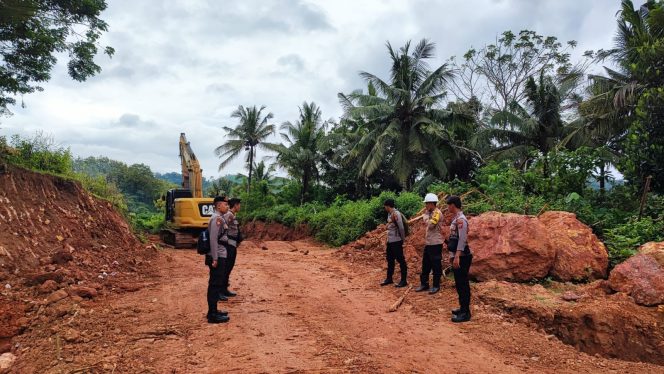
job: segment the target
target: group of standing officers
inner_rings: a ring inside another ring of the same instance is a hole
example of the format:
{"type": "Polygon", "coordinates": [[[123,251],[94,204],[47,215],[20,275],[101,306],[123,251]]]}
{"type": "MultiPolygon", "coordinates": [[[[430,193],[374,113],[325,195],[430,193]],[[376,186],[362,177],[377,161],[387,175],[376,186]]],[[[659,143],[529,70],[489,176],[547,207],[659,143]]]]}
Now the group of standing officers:
{"type": "MultiPolygon", "coordinates": [[[[452,322],[465,322],[471,320],[469,272],[472,261],[472,254],[467,242],[468,232],[468,221],[461,209],[462,205],[461,200],[458,196],[449,196],[446,200],[448,210],[453,216],[450,228],[450,236],[446,241],[442,233],[443,224],[443,214],[437,206],[439,201],[437,195],[430,193],[425,196],[424,202],[426,207],[422,219],[426,226],[425,237],[425,245],[422,255],[422,270],[420,276],[420,286],[415,289],[416,293],[428,291],[429,294],[435,294],[440,291],[440,283],[442,275],[443,243],[446,243],[449,262],[453,269],[455,284],[458,295],[460,308],[452,310],[452,322]],[[429,276],[433,271],[432,288],[429,287],[429,276]]],[[[386,249],[387,269],[387,278],[379,285],[384,286],[393,283],[393,276],[395,268],[395,261],[400,264],[401,280],[395,287],[405,287],[407,283],[407,265],[403,250],[403,244],[406,238],[404,216],[396,209],[394,200],[389,199],[384,202],[384,207],[388,214],[387,219],[387,245],[386,249]]]]}
{"type": "Polygon", "coordinates": [[[205,257],[205,263],[209,268],[209,279],[207,293],[207,300],[208,306],[207,319],[209,323],[224,323],[229,321],[228,312],[219,310],[217,305],[218,301],[227,301],[229,297],[233,297],[237,294],[229,290],[230,280],[230,275],[234,267],[237,255],[237,248],[242,240],[242,236],[239,224],[236,216],[241,207],[241,200],[237,198],[228,199],[224,196],[219,196],[214,198],[214,212],[210,218],[208,226],[210,242],[210,252],[205,257]]]}
{"type": "MultiPolygon", "coordinates": [[[[426,226],[425,237],[425,245],[422,256],[422,270],[420,276],[420,285],[414,291],[435,294],[440,291],[440,283],[442,275],[443,243],[447,246],[449,263],[452,265],[460,308],[452,310],[452,322],[465,322],[471,320],[469,272],[473,257],[467,241],[468,233],[468,221],[463,213],[461,199],[457,196],[451,196],[446,199],[448,210],[453,216],[450,228],[450,236],[446,241],[442,232],[443,224],[443,214],[437,206],[439,201],[437,195],[430,193],[425,196],[424,202],[426,207],[421,219],[426,226]],[[429,276],[433,272],[432,287],[429,287],[429,276]]],[[[216,304],[220,301],[227,301],[229,297],[237,296],[229,288],[230,275],[234,267],[237,254],[237,248],[242,240],[242,236],[236,216],[242,206],[239,198],[228,199],[224,196],[219,196],[214,199],[215,210],[209,221],[210,252],[205,256],[205,263],[209,268],[209,279],[207,293],[208,312],[207,319],[209,323],[223,323],[229,321],[228,312],[219,310],[216,304]]],[[[394,200],[389,199],[384,202],[384,207],[387,213],[387,244],[386,248],[387,276],[380,286],[392,284],[396,261],[400,266],[401,280],[394,287],[407,287],[407,265],[403,250],[403,245],[406,238],[406,229],[405,216],[396,209],[394,200]]]]}

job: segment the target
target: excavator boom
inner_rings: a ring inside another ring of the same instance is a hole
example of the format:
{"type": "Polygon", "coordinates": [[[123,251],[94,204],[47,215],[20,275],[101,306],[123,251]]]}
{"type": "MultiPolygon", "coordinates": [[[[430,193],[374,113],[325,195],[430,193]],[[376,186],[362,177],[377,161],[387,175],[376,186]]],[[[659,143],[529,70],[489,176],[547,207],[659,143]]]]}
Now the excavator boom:
{"type": "Polygon", "coordinates": [[[189,143],[186,138],[185,133],[181,133],[180,137],[179,146],[182,171],[182,187],[191,191],[194,198],[203,198],[202,187],[202,172],[199,161],[197,159],[189,143]]]}

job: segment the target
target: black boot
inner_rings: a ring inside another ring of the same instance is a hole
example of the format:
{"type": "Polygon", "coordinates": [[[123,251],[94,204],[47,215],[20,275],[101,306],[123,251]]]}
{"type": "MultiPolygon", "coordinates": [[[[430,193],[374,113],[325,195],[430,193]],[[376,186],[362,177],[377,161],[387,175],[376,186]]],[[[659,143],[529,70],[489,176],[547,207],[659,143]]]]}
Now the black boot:
{"type": "Polygon", "coordinates": [[[460,312],[459,314],[453,315],[452,319],[452,322],[457,323],[461,323],[466,322],[471,320],[471,313],[469,312],[460,312]]]}
{"type": "Polygon", "coordinates": [[[402,279],[399,283],[394,286],[397,288],[402,288],[407,286],[407,284],[406,280],[402,278],[402,279]]]}
{"type": "Polygon", "coordinates": [[[460,313],[461,311],[461,309],[460,308],[456,308],[456,309],[451,310],[451,313],[454,315],[456,315],[460,313]]]}
{"type": "Polygon", "coordinates": [[[421,284],[417,289],[416,287],[415,292],[420,292],[427,291],[429,289],[429,285],[427,284],[421,284]]]}
{"type": "Polygon", "coordinates": [[[380,282],[380,286],[385,286],[393,283],[392,279],[385,279],[381,284],[380,282]]]}
{"type": "Polygon", "coordinates": [[[440,291],[440,277],[436,276],[434,276],[433,283],[433,287],[430,289],[429,294],[434,294],[440,291]]]}
{"type": "Polygon", "coordinates": [[[227,289],[223,291],[222,294],[227,297],[235,297],[237,294],[227,289]]]}
{"type": "Polygon", "coordinates": [[[218,301],[228,301],[228,298],[222,293],[220,294],[219,295],[218,301]]]}
{"type": "Polygon", "coordinates": [[[229,321],[230,319],[227,315],[223,315],[216,311],[212,311],[207,313],[207,321],[212,324],[225,323],[229,321]]]}

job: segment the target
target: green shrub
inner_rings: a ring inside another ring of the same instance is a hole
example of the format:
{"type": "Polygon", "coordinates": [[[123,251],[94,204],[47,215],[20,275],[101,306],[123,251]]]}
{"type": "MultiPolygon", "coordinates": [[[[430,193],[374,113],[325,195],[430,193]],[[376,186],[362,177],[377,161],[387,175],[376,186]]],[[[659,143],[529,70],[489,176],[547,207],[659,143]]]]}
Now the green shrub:
{"type": "Polygon", "coordinates": [[[409,192],[402,192],[396,199],[396,206],[405,216],[409,218],[413,216],[420,211],[423,206],[423,197],[415,193],[409,192]]]}
{"type": "MultiPolygon", "coordinates": [[[[71,174],[73,167],[73,160],[70,149],[57,145],[52,137],[39,132],[34,137],[30,139],[15,135],[11,137],[10,145],[13,149],[12,152],[7,152],[5,156],[10,163],[26,168],[34,170],[62,175],[71,174]]],[[[7,148],[6,143],[3,148],[7,148]]],[[[5,144],[6,140],[2,140],[5,144]]]]}
{"type": "Polygon", "coordinates": [[[399,195],[392,192],[383,192],[382,194],[367,200],[350,201],[342,196],[336,196],[329,205],[318,202],[307,203],[300,206],[295,206],[284,203],[269,206],[263,203],[256,203],[256,200],[251,198],[251,193],[244,196],[249,196],[248,205],[243,199],[243,209],[240,214],[240,219],[244,222],[255,220],[280,223],[292,227],[302,224],[307,224],[314,234],[316,239],[335,246],[339,246],[357,239],[365,233],[374,229],[386,221],[386,213],[384,209],[384,201],[389,198],[396,200],[397,206],[407,217],[416,213],[422,208],[421,197],[413,193],[403,193],[399,195]]]}
{"type": "Polygon", "coordinates": [[[638,247],[648,242],[655,241],[664,241],[664,222],[661,220],[654,220],[648,216],[639,221],[633,218],[626,223],[617,226],[606,230],[604,234],[605,243],[609,253],[610,266],[612,267],[635,254],[638,247]]]}

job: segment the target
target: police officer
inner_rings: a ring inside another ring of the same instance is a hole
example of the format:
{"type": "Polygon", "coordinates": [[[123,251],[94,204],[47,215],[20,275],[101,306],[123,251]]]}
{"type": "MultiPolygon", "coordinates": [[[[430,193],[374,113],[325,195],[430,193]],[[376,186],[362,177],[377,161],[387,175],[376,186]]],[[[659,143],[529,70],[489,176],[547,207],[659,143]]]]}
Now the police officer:
{"type": "Polygon", "coordinates": [[[228,203],[229,208],[228,212],[224,214],[224,218],[228,225],[228,229],[226,246],[228,255],[226,262],[224,285],[221,295],[227,297],[232,297],[236,296],[236,293],[229,291],[229,278],[235,264],[237,255],[237,248],[242,240],[242,236],[239,223],[236,216],[241,207],[241,199],[237,198],[231,198],[228,203]]]}
{"type": "Polygon", "coordinates": [[[387,278],[379,285],[385,286],[393,283],[393,276],[395,268],[395,260],[399,262],[401,275],[401,279],[399,283],[394,286],[398,288],[407,286],[407,265],[403,251],[403,245],[405,238],[405,229],[402,215],[395,207],[395,203],[393,199],[387,199],[384,203],[384,208],[388,214],[387,221],[387,228],[388,232],[387,239],[386,255],[387,263],[387,278]]]}
{"type": "Polygon", "coordinates": [[[425,239],[425,246],[422,259],[422,272],[420,276],[421,285],[414,291],[421,292],[428,290],[430,294],[436,294],[440,289],[440,282],[442,274],[442,246],[444,241],[441,229],[442,229],[443,217],[442,212],[437,208],[438,196],[432,193],[428,193],[425,197],[424,202],[426,206],[425,212],[423,215],[423,220],[426,226],[425,239]],[[429,274],[433,270],[433,287],[429,289],[429,274]]]}
{"type": "Polygon", "coordinates": [[[207,319],[209,323],[223,323],[229,321],[228,312],[217,310],[217,303],[219,299],[219,295],[223,288],[225,276],[225,263],[227,256],[227,252],[225,247],[219,243],[218,238],[224,235],[228,228],[222,216],[228,211],[228,203],[225,196],[217,196],[214,200],[214,205],[215,209],[209,221],[208,226],[210,237],[210,251],[205,257],[205,263],[209,268],[209,278],[207,292],[207,300],[208,306],[207,319]]]}
{"type": "Polygon", "coordinates": [[[452,310],[452,321],[457,323],[470,321],[471,317],[470,306],[470,299],[471,293],[469,281],[469,271],[472,261],[472,254],[467,241],[469,228],[467,219],[461,210],[462,204],[461,199],[457,196],[449,196],[446,200],[449,212],[454,215],[450,228],[450,235],[448,243],[449,259],[452,265],[459,302],[460,308],[452,310]]]}

